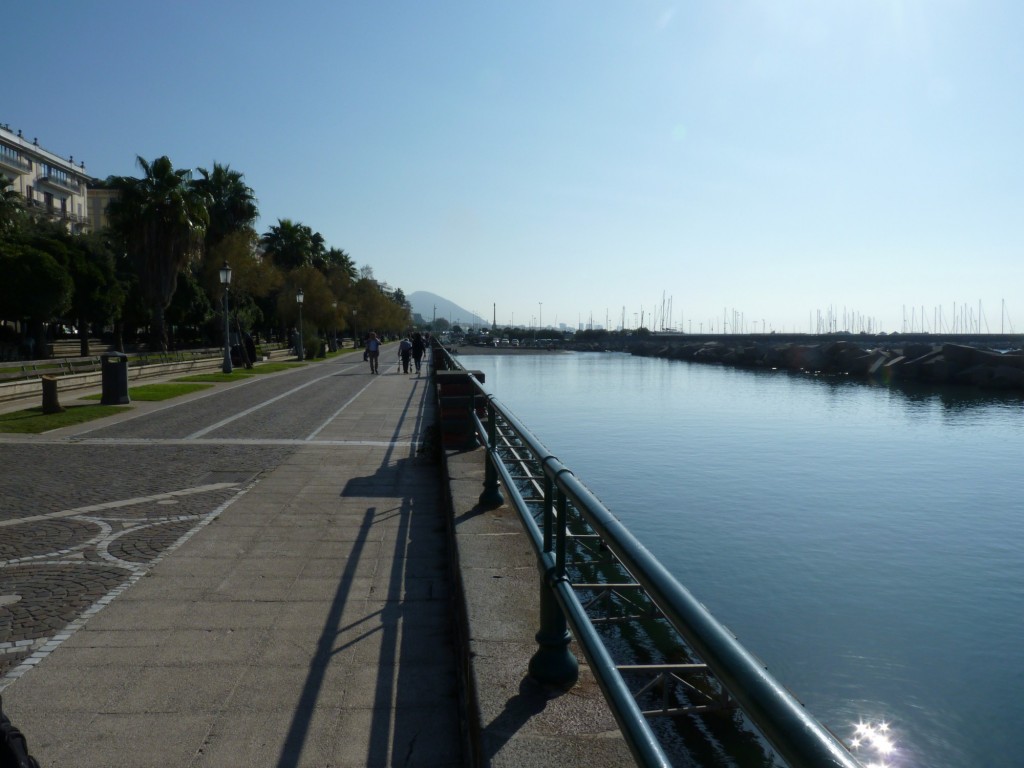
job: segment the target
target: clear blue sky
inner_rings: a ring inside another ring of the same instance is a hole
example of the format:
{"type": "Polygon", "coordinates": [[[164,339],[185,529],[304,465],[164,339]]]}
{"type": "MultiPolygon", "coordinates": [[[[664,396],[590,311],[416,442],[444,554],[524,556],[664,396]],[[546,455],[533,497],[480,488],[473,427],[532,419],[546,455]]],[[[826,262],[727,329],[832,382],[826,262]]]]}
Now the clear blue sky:
{"type": "Polygon", "coordinates": [[[52,151],[84,161],[92,175],[135,174],[134,157],[169,155],[177,167],[210,167],[215,160],[243,173],[259,199],[262,231],[282,217],[307,224],[393,286],[437,293],[489,319],[495,304],[499,322],[619,323],[624,311],[629,325],[671,299],[671,324],[695,331],[743,319],[747,329],[806,330],[818,312],[872,318],[882,330],[904,330],[903,312],[924,315],[931,331],[940,305],[946,326],[964,305],[977,317],[979,301],[990,331],[1001,330],[1003,300],[1015,331],[1024,331],[1024,44],[1024,4],[1014,0],[743,0],[692,2],[603,1],[229,2],[38,2],[11,3],[4,11],[6,69],[0,119],[52,151]]]}

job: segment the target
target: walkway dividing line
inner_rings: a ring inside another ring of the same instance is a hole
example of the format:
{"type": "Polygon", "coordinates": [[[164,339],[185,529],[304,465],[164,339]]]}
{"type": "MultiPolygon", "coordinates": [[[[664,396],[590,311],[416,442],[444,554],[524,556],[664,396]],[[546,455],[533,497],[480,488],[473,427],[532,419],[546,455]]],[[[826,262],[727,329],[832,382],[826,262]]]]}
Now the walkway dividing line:
{"type": "Polygon", "coordinates": [[[27,523],[36,522],[125,507],[197,494],[237,487],[240,483],[215,483],[166,493],[109,502],[39,515],[0,521],[0,527],[7,527],[27,523]]]}
{"type": "Polygon", "coordinates": [[[365,386],[356,393],[309,435],[304,440],[311,441],[330,423],[335,419],[353,402],[365,392],[368,387],[376,380],[372,378],[365,386]]]}
{"type": "Polygon", "coordinates": [[[209,426],[190,435],[186,436],[185,440],[192,440],[203,436],[213,431],[234,421],[247,416],[256,411],[294,394],[327,378],[334,376],[339,375],[336,371],[330,373],[307,382],[259,404],[209,426]]]}

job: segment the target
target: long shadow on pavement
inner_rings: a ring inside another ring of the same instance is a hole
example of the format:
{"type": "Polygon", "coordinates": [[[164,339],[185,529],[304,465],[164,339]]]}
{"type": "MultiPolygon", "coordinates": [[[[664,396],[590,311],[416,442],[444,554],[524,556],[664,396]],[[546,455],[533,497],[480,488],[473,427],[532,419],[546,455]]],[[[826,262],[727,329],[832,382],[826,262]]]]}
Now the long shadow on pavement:
{"type": "Polygon", "coordinates": [[[371,704],[364,710],[345,709],[345,715],[361,722],[342,723],[341,734],[358,732],[366,743],[365,766],[404,764],[408,765],[455,766],[463,765],[454,648],[449,619],[450,601],[449,554],[437,468],[425,458],[417,458],[415,442],[408,457],[393,459],[399,437],[409,417],[415,419],[412,435],[424,435],[424,409],[417,407],[423,395],[414,387],[405,403],[390,445],[373,475],[349,479],[340,495],[344,498],[395,496],[395,507],[384,511],[373,505],[366,510],[327,617],[303,690],[277,764],[278,768],[298,768],[327,670],[336,655],[355,651],[354,646],[380,632],[380,650],[371,704]],[[398,518],[392,565],[383,596],[384,606],[379,613],[379,627],[369,615],[350,627],[339,625],[373,526],[398,518]],[[360,623],[367,624],[356,638],[336,647],[337,638],[360,623]],[[402,488],[403,480],[416,482],[412,489],[402,488]]]}

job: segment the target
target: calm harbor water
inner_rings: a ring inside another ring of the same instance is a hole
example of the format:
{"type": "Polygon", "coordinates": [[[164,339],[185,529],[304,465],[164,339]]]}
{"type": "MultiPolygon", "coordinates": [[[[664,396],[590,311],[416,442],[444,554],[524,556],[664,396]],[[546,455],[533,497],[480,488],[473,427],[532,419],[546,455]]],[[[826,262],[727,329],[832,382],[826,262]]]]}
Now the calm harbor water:
{"type": "Polygon", "coordinates": [[[864,744],[856,752],[865,765],[1014,768],[1024,759],[1024,496],[1024,400],[989,394],[892,389],[848,381],[774,372],[755,372],[616,354],[498,355],[473,356],[465,349],[461,364],[486,372],[487,385],[637,536],[820,720],[848,744],[857,737],[856,724],[886,725],[893,750],[883,757],[864,744]]]}

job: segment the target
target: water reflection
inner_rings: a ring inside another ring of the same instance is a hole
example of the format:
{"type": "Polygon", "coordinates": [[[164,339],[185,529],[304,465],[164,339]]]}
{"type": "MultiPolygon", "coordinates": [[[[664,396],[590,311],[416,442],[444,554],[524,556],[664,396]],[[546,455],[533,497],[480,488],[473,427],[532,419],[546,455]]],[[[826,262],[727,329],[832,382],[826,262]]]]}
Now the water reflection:
{"type": "Polygon", "coordinates": [[[963,413],[978,409],[996,408],[1011,409],[1024,412],[1024,393],[1016,391],[987,390],[974,387],[950,385],[940,386],[911,382],[899,382],[887,383],[861,380],[847,376],[822,376],[785,372],[757,372],[756,375],[765,376],[787,375],[813,384],[822,388],[832,396],[848,398],[852,390],[860,389],[875,392],[883,391],[898,397],[913,409],[922,407],[930,411],[936,405],[949,414],[963,413]]]}
{"type": "Polygon", "coordinates": [[[968,387],[937,387],[918,384],[905,383],[889,387],[890,391],[900,395],[911,405],[923,403],[940,405],[944,411],[959,412],[991,407],[1020,409],[1024,404],[1024,394],[1016,392],[1008,392],[985,390],[968,387]]]}

